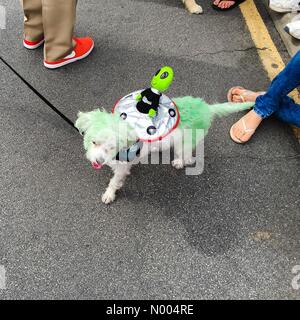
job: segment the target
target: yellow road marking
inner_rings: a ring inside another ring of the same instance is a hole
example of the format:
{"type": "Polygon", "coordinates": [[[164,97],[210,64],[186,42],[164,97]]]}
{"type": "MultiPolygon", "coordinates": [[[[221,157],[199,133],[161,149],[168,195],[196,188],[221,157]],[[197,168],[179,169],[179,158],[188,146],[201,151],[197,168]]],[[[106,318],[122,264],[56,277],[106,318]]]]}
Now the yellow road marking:
{"type": "MultiPolygon", "coordinates": [[[[253,0],[248,0],[240,5],[240,9],[242,13],[251,35],[253,41],[258,51],[259,56],[266,71],[270,80],[273,80],[276,75],[285,67],[285,65],[274,43],[262,18],[253,0]]],[[[294,90],[291,95],[299,104],[300,102],[299,94],[298,90],[294,90]]],[[[300,129],[296,128],[295,133],[299,139],[300,137],[300,129]]]]}
{"type": "Polygon", "coordinates": [[[285,67],[285,65],[267,29],[267,28],[260,15],[253,0],[249,0],[240,5],[241,10],[249,30],[252,38],[255,45],[258,49],[258,53],[262,61],[264,67],[268,75],[271,80],[285,67]],[[273,68],[276,64],[278,67],[273,68]]]}

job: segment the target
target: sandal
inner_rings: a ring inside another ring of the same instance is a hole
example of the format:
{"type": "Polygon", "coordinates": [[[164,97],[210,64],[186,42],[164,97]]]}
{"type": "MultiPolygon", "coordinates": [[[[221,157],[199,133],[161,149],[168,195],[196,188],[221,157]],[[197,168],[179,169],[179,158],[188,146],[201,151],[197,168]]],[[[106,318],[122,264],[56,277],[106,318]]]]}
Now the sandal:
{"type": "Polygon", "coordinates": [[[247,0],[222,0],[219,2],[224,1],[234,1],[235,3],[231,6],[228,8],[220,8],[217,4],[216,6],[213,2],[212,5],[213,9],[214,9],[218,11],[228,11],[233,9],[241,4],[247,0]]]}
{"type": "MultiPolygon", "coordinates": [[[[244,87],[236,86],[234,87],[233,87],[228,91],[227,96],[228,102],[235,103],[239,103],[234,101],[233,100],[233,96],[234,94],[232,92],[237,89],[244,90],[244,93],[239,95],[239,96],[241,100],[240,102],[247,102],[246,99],[248,96],[254,93],[253,91],[245,89],[244,87]]],[[[265,94],[265,92],[258,92],[259,95],[261,95],[265,94]]]]}
{"type": "Polygon", "coordinates": [[[256,129],[251,129],[247,128],[245,122],[244,118],[240,119],[241,123],[242,122],[244,130],[243,129],[242,136],[246,136],[244,135],[252,133],[247,141],[243,141],[236,137],[233,133],[233,131],[235,124],[231,127],[230,132],[230,136],[233,141],[239,144],[244,144],[249,141],[254,133],[255,133],[256,129]]]}

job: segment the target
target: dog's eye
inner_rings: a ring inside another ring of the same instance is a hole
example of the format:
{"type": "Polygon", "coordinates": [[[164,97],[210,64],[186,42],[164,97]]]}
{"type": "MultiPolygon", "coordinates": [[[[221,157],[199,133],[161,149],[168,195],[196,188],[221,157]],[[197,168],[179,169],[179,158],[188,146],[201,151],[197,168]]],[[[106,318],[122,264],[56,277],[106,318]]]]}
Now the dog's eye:
{"type": "Polygon", "coordinates": [[[114,146],[112,145],[108,145],[110,144],[106,145],[106,149],[109,150],[113,150],[114,148],[114,146]]]}
{"type": "Polygon", "coordinates": [[[107,146],[104,148],[105,152],[110,152],[114,150],[114,147],[112,146],[107,146]]]}
{"type": "Polygon", "coordinates": [[[97,144],[94,140],[93,143],[94,145],[98,145],[97,144]]]}

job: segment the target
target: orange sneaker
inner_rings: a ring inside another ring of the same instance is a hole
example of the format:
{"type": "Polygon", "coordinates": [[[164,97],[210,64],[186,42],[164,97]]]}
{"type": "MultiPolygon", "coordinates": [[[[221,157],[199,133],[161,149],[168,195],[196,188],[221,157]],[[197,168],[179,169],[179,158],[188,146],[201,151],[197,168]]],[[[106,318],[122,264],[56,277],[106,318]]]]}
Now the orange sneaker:
{"type": "Polygon", "coordinates": [[[30,50],[31,50],[35,49],[41,46],[44,42],[44,38],[39,41],[34,41],[36,42],[29,41],[25,39],[24,38],[23,43],[24,47],[30,50]]]}
{"type": "Polygon", "coordinates": [[[73,40],[77,43],[76,44],[73,50],[69,55],[58,61],[50,62],[44,60],[44,66],[50,69],[54,69],[58,68],[85,58],[91,53],[94,47],[94,41],[90,38],[89,37],[83,38],[75,38],[74,36],[73,40]]]}

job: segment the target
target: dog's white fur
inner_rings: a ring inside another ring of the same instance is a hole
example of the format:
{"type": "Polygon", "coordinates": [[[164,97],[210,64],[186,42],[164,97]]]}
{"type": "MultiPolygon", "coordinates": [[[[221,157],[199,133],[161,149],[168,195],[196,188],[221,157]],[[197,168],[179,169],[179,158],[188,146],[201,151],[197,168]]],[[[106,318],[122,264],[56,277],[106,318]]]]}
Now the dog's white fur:
{"type": "Polygon", "coordinates": [[[184,4],[186,8],[190,13],[195,14],[199,14],[203,13],[203,10],[201,6],[197,4],[195,0],[182,0],[182,1],[184,4]]]}
{"type": "MultiPolygon", "coordinates": [[[[118,153],[122,150],[126,150],[139,139],[134,129],[117,114],[110,113],[99,109],[94,111],[85,113],[79,112],[75,126],[80,132],[84,134],[84,146],[86,150],[86,157],[92,163],[94,167],[100,167],[104,165],[110,166],[113,170],[114,174],[105,192],[102,197],[102,201],[106,204],[113,202],[116,197],[116,193],[124,184],[126,176],[130,174],[130,170],[135,161],[131,162],[123,162],[115,160],[118,153]]],[[[222,117],[226,115],[248,109],[254,105],[254,103],[227,103],[210,105],[199,98],[187,97],[173,98],[181,113],[179,126],[167,136],[159,141],[149,143],[145,142],[142,147],[139,158],[140,161],[150,153],[169,150],[172,146],[174,150],[174,159],[171,164],[177,169],[181,169],[186,165],[192,165],[196,160],[193,156],[193,150],[208,132],[212,122],[215,117],[222,117]],[[187,136],[185,129],[195,130],[203,130],[203,137],[201,134],[193,139],[187,136]]]]}
{"type": "MultiPolygon", "coordinates": [[[[119,152],[118,144],[117,142],[119,138],[117,130],[114,131],[112,128],[104,128],[96,135],[100,138],[95,140],[93,145],[86,154],[88,160],[92,162],[96,162],[102,165],[104,164],[110,166],[112,169],[114,174],[105,192],[102,196],[103,203],[108,204],[114,201],[116,197],[116,192],[123,186],[127,176],[130,172],[133,163],[129,162],[122,162],[114,160],[115,155],[119,152]]],[[[182,143],[183,139],[183,130],[180,128],[176,128],[172,133],[161,141],[149,143],[144,143],[143,147],[142,147],[139,159],[147,157],[149,153],[161,151],[170,149],[173,145],[174,149],[175,158],[172,162],[172,165],[177,169],[181,169],[186,165],[194,164],[194,160],[192,157],[192,143],[182,143]]],[[[134,137],[131,134],[130,138],[131,142],[134,137]]]]}

